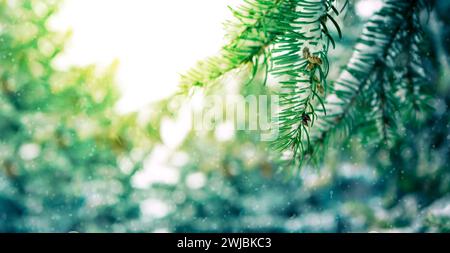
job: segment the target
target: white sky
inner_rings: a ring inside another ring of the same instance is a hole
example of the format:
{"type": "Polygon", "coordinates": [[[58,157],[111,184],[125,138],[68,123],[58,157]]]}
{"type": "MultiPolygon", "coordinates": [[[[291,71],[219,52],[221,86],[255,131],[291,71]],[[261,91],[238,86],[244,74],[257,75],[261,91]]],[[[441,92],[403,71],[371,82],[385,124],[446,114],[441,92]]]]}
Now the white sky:
{"type": "Polygon", "coordinates": [[[374,14],[377,11],[381,9],[383,5],[383,1],[381,0],[363,0],[365,1],[360,1],[356,3],[356,8],[357,14],[364,18],[368,18],[374,14]]]}
{"type": "Polygon", "coordinates": [[[224,41],[223,22],[232,16],[226,5],[236,5],[240,0],[166,0],[162,1],[150,0],[65,0],[61,10],[51,23],[52,27],[63,31],[69,29],[73,30],[73,36],[64,54],[55,63],[62,68],[72,65],[80,65],[97,64],[104,67],[112,63],[117,58],[120,62],[118,73],[118,80],[122,93],[122,98],[118,105],[118,109],[121,113],[137,110],[152,102],[163,98],[173,93],[178,85],[179,75],[183,73],[198,61],[208,56],[216,54],[224,41]]]}

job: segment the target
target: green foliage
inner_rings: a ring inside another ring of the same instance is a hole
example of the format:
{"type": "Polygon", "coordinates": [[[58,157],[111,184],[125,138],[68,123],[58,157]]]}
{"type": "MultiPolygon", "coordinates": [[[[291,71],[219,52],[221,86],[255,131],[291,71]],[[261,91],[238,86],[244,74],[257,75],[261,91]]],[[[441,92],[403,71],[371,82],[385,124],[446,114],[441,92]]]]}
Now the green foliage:
{"type": "MultiPolygon", "coordinates": [[[[287,131],[275,144],[296,154],[297,162],[318,162],[322,170],[302,169],[294,179],[277,172],[285,167],[278,154],[259,141],[257,132],[239,131],[229,140],[219,140],[216,129],[199,133],[192,130],[178,147],[167,148],[167,130],[163,122],[182,116],[183,97],[169,97],[143,112],[119,116],[113,109],[119,95],[114,84],[115,64],[103,71],[93,66],[61,70],[54,67],[54,61],[63,50],[68,36],[50,30],[47,24],[59,3],[49,0],[0,1],[0,232],[150,232],[154,231],[201,232],[359,232],[375,231],[449,232],[450,154],[450,103],[448,58],[450,33],[447,0],[437,1],[436,14],[428,13],[424,1],[388,0],[380,11],[363,26],[362,17],[357,16],[353,2],[346,7],[346,13],[339,13],[347,2],[283,0],[278,1],[246,0],[244,6],[232,11],[237,19],[228,25],[230,42],[222,49],[221,54],[206,61],[183,77],[183,87],[210,86],[232,70],[250,68],[241,83],[253,83],[240,87],[241,94],[264,94],[273,92],[260,84],[270,83],[273,76],[280,87],[273,88],[285,98],[280,124],[287,131]],[[442,22],[438,34],[419,17],[425,12],[442,22]],[[153,182],[137,186],[134,181],[147,177],[150,171],[153,182]],[[287,130],[294,126],[301,126],[301,139],[291,134],[287,130]],[[155,180],[168,172],[174,173],[173,181],[155,180]],[[341,24],[343,40],[337,40],[340,34],[329,14],[341,24]],[[313,56],[319,58],[323,63],[310,65],[313,56]],[[310,104],[300,98],[304,95],[310,98],[310,104]],[[329,45],[337,48],[328,52],[329,45]],[[323,99],[326,113],[319,99],[323,99]],[[341,73],[339,66],[346,66],[341,73]]],[[[218,94],[225,94],[225,87],[219,87],[218,94]]]]}
{"type": "Polygon", "coordinates": [[[328,49],[331,44],[335,48],[336,43],[328,26],[332,24],[341,38],[342,32],[332,15],[339,15],[335,1],[299,1],[249,1],[237,11],[233,11],[239,23],[233,29],[244,33],[231,33],[231,43],[223,48],[227,54],[201,63],[206,69],[193,70],[185,76],[190,82],[182,82],[183,87],[192,87],[199,83],[204,86],[230,70],[250,62],[253,66],[251,73],[251,79],[255,77],[261,62],[265,69],[266,81],[268,72],[275,77],[280,84],[279,90],[281,110],[276,120],[281,133],[272,146],[281,151],[289,151],[293,156],[294,168],[300,167],[304,163],[318,165],[331,141],[338,141],[354,135],[367,142],[389,147],[404,130],[403,120],[414,119],[419,123],[425,111],[430,109],[426,86],[427,81],[423,65],[423,34],[420,16],[423,10],[429,12],[431,5],[425,1],[386,1],[384,6],[367,24],[355,47],[355,51],[347,66],[331,87],[326,83],[330,69],[328,57],[328,49]],[[272,11],[280,11],[280,15],[272,16],[272,11]],[[225,71],[221,71],[219,66],[228,66],[225,71]],[[209,78],[201,77],[194,73],[201,73],[209,78]],[[408,115],[408,119],[402,118],[401,115],[408,115]],[[223,63],[229,60],[234,64],[223,63]],[[213,64],[217,61],[223,62],[219,64],[213,64]],[[258,59],[262,55],[263,60],[258,59]]]}
{"type": "MultiPolygon", "coordinates": [[[[48,232],[78,230],[104,231],[104,226],[110,226],[114,221],[107,220],[120,216],[124,219],[132,219],[139,216],[139,205],[130,200],[130,179],[120,170],[119,161],[130,157],[131,150],[148,143],[141,132],[131,130],[129,126],[135,126],[135,116],[120,117],[114,113],[113,107],[119,95],[114,85],[115,64],[101,74],[94,66],[61,71],[53,67],[53,61],[63,49],[67,36],[49,30],[47,24],[58,5],[55,1],[19,0],[17,1],[0,1],[0,21],[2,28],[0,35],[0,208],[0,231],[44,231],[48,232]],[[129,204],[120,209],[112,208],[118,201],[129,204]],[[87,212],[86,208],[95,208],[97,212],[87,212]]],[[[139,167],[139,162],[132,166],[139,167]]]]}
{"type": "Polygon", "coordinates": [[[281,80],[280,103],[282,110],[278,116],[280,135],[274,146],[280,150],[292,150],[294,159],[299,155],[301,161],[303,153],[309,150],[310,142],[309,130],[317,119],[317,111],[321,111],[326,114],[326,110],[323,101],[327,88],[327,78],[329,70],[329,65],[327,56],[329,44],[336,45],[327,27],[327,20],[331,20],[341,36],[340,28],[329,13],[333,11],[337,16],[340,12],[332,5],[334,1],[298,1],[292,11],[286,32],[279,38],[272,52],[273,56],[271,60],[273,64],[272,72],[273,76],[279,76],[281,80]],[[316,104],[320,105],[318,109],[316,104]]]}
{"type": "MultiPolygon", "coordinates": [[[[310,130],[317,118],[317,112],[327,113],[323,101],[328,88],[327,79],[329,68],[329,64],[327,56],[330,43],[334,48],[336,43],[329,28],[330,24],[335,28],[340,38],[342,35],[341,29],[332,15],[340,15],[334,0],[316,0],[312,1],[298,0],[279,0],[275,1],[255,0],[248,0],[236,10],[232,10],[237,21],[231,23],[228,36],[231,42],[222,49],[222,54],[199,63],[197,67],[191,70],[182,77],[181,84],[182,90],[186,90],[194,86],[205,86],[216,81],[229,71],[248,64],[252,66],[250,81],[252,81],[260,69],[264,69],[265,83],[269,72],[273,75],[279,77],[281,86],[279,91],[282,109],[277,122],[280,126],[280,136],[274,144],[275,149],[283,150],[292,150],[294,159],[298,157],[302,160],[304,153],[310,151],[310,130]]],[[[346,0],[341,8],[344,9],[347,4],[346,0]]]]}
{"type": "Polygon", "coordinates": [[[325,102],[325,106],[330,109],[328,115],[324,115],[319,118],[312,143],[313,150],[310,154],[312,159],[319,158],[332,138],[339,134],[342,139],[352,135],[388,147],[403,130],[402,120],[414,120],[414,117],[403,119],[399,115],[417,115],[427,109],[429,97],[423,87],[426,80],[423,64],[422,37],[419,16],[422,10],[426,7],[426,3],[422,1],[387,1],[382,9],[368,22],[356,46],[355,51],[346,68],[334,84],[334,95],[328,97],[325,102]]]}
{"type": "MultiPolygon", "coordinates": [[[[290,1],[280,0],[273,1],[263,0],[249,0],[237,10],[232,10],[237,21],[228,23],[229,34],[227,36],[230,42],[222,48],[220,55],[198,63],[197,67],[190,70],[186,75],[182,76],[181,84],[182,90],[187,90],[194,86],[198,86],[203,87],[215,81],[231,70],[238,68],[246,64],[253,64],[253,74],[256,73],[259,63],[259,57],[268,53],[268,48],[274,41],[276,37],[282,33],[285,15],[282,15],[290,1]]],[[[264,62],[266,68],[268,63],[264,62]]]]}
{"type": "MultiPolygon", "coordinates": [[[[202,160],[193,158],[191,169],[214,168],[206,184],[216,186],[192,190],[192,194],[176,204],[186,213],[181,218],[174,214],[168,217],[175,231],[223,231],[238,232],[273,231],[278,232],[295,231],[382,231],[432,232],[448,230],[449,157],[448,70],[444,61],[437,61],[434,54],[449,34],[434,38],[427,22],[422,17],[429,17],[431,6],[445,1],[387,1],[383,4],[383,8],[367,21],[348,61],[342,71],[330,68],[332,86],[318,81],[315,92],[311,92],[312,79],[299,80],[309,63],[301,45],[308,40],[296,32],[310,28],[306,23],[293,25],[298,9],[284,11],[291,19],[283,28],[284,33],[278,35],[262,60],[254,61],[248,75],[252,81],[258,71],[263,69],[262,84],[266,83],[268,70],[285,89],[280,89],[284,107],[278,122],[284,132],[281,138],[275,142],[275,147],[293,151],[297,165],[289,169],[294,170],[303,164],[315,164],[325,169],[315,172],[308,170],[298,171],[303,184],[292,188],[276,174],[265,179],[265,159],[257,156],[262,165],[255,165],[263,176],[240,170],[249,167],[240,156],[244,152],[237,147],[244,145],[241,138],[224,151],[218,151],[214,154],[228,153],[216,164],[231,164],[233,173],[225,173],[230,184],[221,185],[216,172],[223,170],[202,160]],[[317,98],[307,108],[314,116],[302,118],[305,108],[302,93],[317,98]],[[315,97],[318,84],[324,85],[324,95],[315,97]],[[315,126],[295,132],[293,126],[303,126],[315,126]],[[313,228],[307,225],[311,220],[320,220],[313,228]],[[276,202],[285,195],[289,195],[289,201],[276,202]],[[310,191],[307,185],[310,180],[316,183],[310,191]],[[259,188],[264,188],[266,194],[258,195],[259,188]],[[281,210],[297,210],[286,215],[281,210]],[[235,223],[222,222],[222,216],[235,223]],[[342,162],[348,160],[352,163],[344,166],[342,162]],[[307,175],[311,174],[316,176],[314,181],[307,175]],[[192,214],[194,221],[185,217],[192,214]],[[278,197],[269,197],[274,191],[278,197]]],[[[334,41],[332,36],[314,37],[326,44],[335,44],[339,54],[325,53],[319,59],[330,58],[330,62],[343,62],[353,42],[351,38],[360,27],[353,24],[361,22],[355,13],[354,5],[350,5],[345,17],[339,22],[343,22],[343,41],[334,41]]],[[[204,148],[221,144],[209,143],[187,149],[204,155],[204,148]]],[[[186,192],[186,185],[181,184],[170,188],[170,192],[186,192]]],[[[274,170],[285,167],[278,160],[268,159],[274,170]]],[[[317,66],[318,76],[328,72],[328,64],[317,66]]],[[[262,144],[252,143],[245,149],[262,144]]],[[[445,13],[438,18],[445,19],[445,13]]]]}

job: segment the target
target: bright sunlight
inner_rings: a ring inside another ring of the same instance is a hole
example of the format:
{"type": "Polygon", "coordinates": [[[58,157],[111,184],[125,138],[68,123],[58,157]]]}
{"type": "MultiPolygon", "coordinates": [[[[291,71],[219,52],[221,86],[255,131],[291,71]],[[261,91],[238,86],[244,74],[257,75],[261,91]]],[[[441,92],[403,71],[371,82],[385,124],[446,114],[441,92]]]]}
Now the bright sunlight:
{"type": "Polygon", "coordinates": [[[62,68],[73,65],[96,64],[102,66],[107,66],[117,59],[120,63],[117,76],[122,93],[122,97],[117,106],[118,112],[125,113],[138,110],[149,104],[165,97],[176,91],[180,74],[192,67],[197,61],[216,53],[224,41],[224,35],[223,22],[232,16],[227,6],[240,2],[235,0],[193,0],[189,1],[181,0],[150,1],[145,0],[65,0],[61,10],[52,21],[51,25],[59,30],[66,30],[71,29],[73,35],[67,46],[64,54],[58,59],[56,64],[62,68]]]}

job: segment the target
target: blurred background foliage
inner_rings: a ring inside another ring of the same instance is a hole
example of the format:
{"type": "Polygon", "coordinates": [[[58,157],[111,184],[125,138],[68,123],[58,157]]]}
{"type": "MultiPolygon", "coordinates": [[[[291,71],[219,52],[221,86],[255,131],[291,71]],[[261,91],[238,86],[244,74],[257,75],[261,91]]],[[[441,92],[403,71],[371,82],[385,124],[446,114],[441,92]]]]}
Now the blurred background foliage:
{"type": "MultiPolygon", "coordinates": [[[[450,77],[449,59],[450,47],[450,1],[439,0],[436,9],[431,15],[425,34],[431,39],[424,49],[428,51],[427,66],[433,110],[426,114],[422,125],[411,124],[404,136],[395,143],[395,148],[388,152],[381,147],[374,152],[368,151],[356,140],[349,138],[344,145],[332,148],[325,154],[328,158],[320,169],[304,168],[297,176],[278,172],[282,165],[272,158],[270,149],[258,140],[259,133],[252,131],[228,131],[226,124],[220,123],[212,131],[196,132],[185,124],[183,106],[188,98],[174,96],[135,113],[121,115],[115,112],[114,107],[120,95],[115,84],[116,62],[106,69],[99,69],[94,66],[76,67],[63,71],[55,67],[53,62],[63,50],[71,34],[51,31],[47,23],[58,9],[60,1],[44,0],[0,0],[0,232],[321,232],[364,232],[371,231],[450,232],[450,133],[449,129],[450,77]]],[[[356,14],[354,1],[341,21],[346,35],[331,53],[330,60],[333,64],[330,80],[336,77],[347,62],[366,18],[356,14]]],[[[259,94],[266,92],[258,83],[264,81],[262,76],[256,78],[251,85],[238,86],[230,92],[229,84],[212,88],[207,91],[214,94],[234,93],[259,94]]],[[[229,73],[234,78],[244,78],[249,75],[245,71],[229,73]]],[[[222,82],[233,82],[228,77],[222,82]]]]}

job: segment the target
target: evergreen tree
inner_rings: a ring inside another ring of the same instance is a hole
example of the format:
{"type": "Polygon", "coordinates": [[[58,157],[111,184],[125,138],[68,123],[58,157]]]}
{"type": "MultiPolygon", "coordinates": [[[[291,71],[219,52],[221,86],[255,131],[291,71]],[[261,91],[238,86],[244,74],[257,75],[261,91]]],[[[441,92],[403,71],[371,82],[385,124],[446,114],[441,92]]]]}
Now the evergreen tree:
{"type": "Polygon", "coordinates": [[[426,1],[386,1],[382,9],[368,21],[355,47],[353,55],[339,77],[332,81],[332,85],[328,84],[327,79],[330,69],[329,56],[329,47],[336,47],[335,37],[345,36],[345,27],[342,32],[335,18],[345,11],[348,1],[323,1],[285,0],[275,1],[253,0],[247,2],[232,13],[236,16],[236,22],[231,22],[229,36],[230,41],[222,50],[222,54],[199,63],[197,67],[188,72],[182,79],[182,88],[187,89],[194,86],[207,86],[217,81],[229,71],[250,64],[252,68],[250,75],[252,80],[261,68],[265,76],[269,74],[277,77],[282,109],[277,119],[281,134],[274,144],[275,149],[291,152],[298,169],[304,163],[319,162],[328,147],[348,138],[355,137],[375,148],[382,146],[389,149],[395,141],[404,136],[405,124],[412,120],[418,123],[422,122],[425,112],[430,109],[430,90],[424,68],[425,40],[430,38],[424,38],[422,14],[429,14],[434,2],[426,1]]]}
{"type": "MultiPolygon", "coordinates": [[[[310,193],[306,185],[298,186],[311,194],[309,199],[296,200],[291,208],[299,210],[277,223],[272,218],[263,230],[284,231],[290,222],[299,224],[296,231],[312,231],[307,227],[301,227],[301,218],[320,217],[320,209],[332,213],[333,221],[316,226],[328,231],[402,231],[417,232],[448,231],[449,215],[444,209],[449,206],[449,127],[448,98],[450,93],[448,59],[449,21],[445,12],[449,9],[448,1],[385,1],[382,8],[366,23],[358,40],[354,41],[353,53],[341,71],[338,65],[346,51],[340,50],[338,55],[327,49],[318,53],[305,45],[310,38],[303,35],[314,22],[301,22],[297,14],[302,12],[302,4],[311,4],[310,14],[325,35],[318,38],[326,45],[353,43],[352,34],[345,31],[352,22],[358,22],[353,3],[341,3],[333,1],[279,1],[278,2],[255,1],[249,1],[235,13],[237,23],[230,27],[230,41],[222,50],[222,55],[202,61],[182,78],[183,89],[187,90],[195,86],[210,88],[225,82],[227,75],[236,75],[235,68],[247,71],[250,80],[243,79],[243,84],[251,82],[254,88],[258,82],[266,84],[268,75],[281,76],[274,81],[286,89],[280,90],[284,108],[277,123],[286,132],[275,143],[275,147],[291,151],[295,165],[289,167],[289,171],[299,171],[305,184],[311,169],[299,170],[305,164],[316,164],[327,169],[318,172],[319,176],[325,173],[328,180],[314,180],[320,183],[310,193]],[[319,20],[328,12],[339,17],[336,21],[345,24],[334,31],[325,27],[332,18],[319,20]],[[293,4],[299,8],[287,8],[278,15],[273,15],[282,4],[293,4]],[[320,72],[328,73],[328,61],[331,65],[328,85],[320,72]],[[358,189],[365,197],[350,194],[352,189],[358,189]],[[305,81],[303,67],[313,76],[305,81]],[[323,86],[323,94],[314,90],[313,85],[323,86]],[[309,95],[314,103],[304,107],[309,95]],[[348,177],[350,167],[362,173],[351,172],[352,177],[348,177]],[[372,172],[364,170],[365,166],[374,167],[372,172]],[[338,36],[342,32],[342,41],[333,39],[338,36]],[[266,31],[263,27],[278,27],[266,31]],[[332,2],[336,7],[326,8],[332,2]],[[315,82],[314,73],[320,80],[315,82]],[[304,117],[305,108],[309,117],[304,117]],[[259,25],[266,21],[271,24],[259,25]],[[308,59],[315,56],[321,59],[308,59]]],[[[247,212],[252,213],[252,209],[239,208],[240,202],[233,197],[226,198],[241,212],[233,214],[232,220],[241,219],[240,224],[245,224],[247,212]]],[[[253,231],[250,225],[242,227],[219,223],[217,230],[253,231]]],[[[267,185],[274,182],[272,178],[252,185],[251,189],[262,187],[268,195],[275,190],[267,185]]],[[[235,173],[236,182],[243,176],[243,183],[230,187],[243,194],[248,174],[235,173]]],[[[185,201],[191,205],[199,205],[201,218],[206,207],[201,203],[211,203],[205,196],[197,194],[206,198],[185,201]]],[[[284,184],[285,193],[293,199],[302,195],[284,184]]],[[[230,151],[231,155],[223,157],[223,161],[239,157],[240,151],[230,151]]],[[[269,162],[275,170],[285,166],[276,159],[269,162]]],[[[197,223],[199,231],[209,230],[201,219],[197,223]]],[[[195,228],[181,226],[176,229],[187,231],[195,228]]],[[[261,204],[271,201],[260,197],[261,204]]],[[[263,172],[267,166],[255,166],[263,172]]],[[[222,191],[230,191],[227,185],[222,191]]],[[[205,220],[215,216],[210,214],[205,220]]]]}
{"type": "Polygon", "coordinates": [[[0,214],[0,231],[38,232],[67,232],[72,230],[111,231],[116,223],[124,224],[128,220],[139,218],[139,201],[135,201],[130,197],[133,192],[129,175],[120,170],[120,161],[126,159],[134,159],[132,171],[140,168],[139,157],[132,156],[131,151],[141,145],[148,145],[141,132],[135,128],[136,115],[120,116],[114,112],[113,107],[119,95],[114,85],[115,64],[101,74],[94,66],[82,67],[73,67],[66,71],[56,69],[52,63],[64,47],[68,35],[51,31],[48,27],[48,22],[59,6],[57,1],[26,0],[16,1],[0,1],[0,214]],[[120,208],[113,207],[119,201],[123,204],[120,208]]]}
{"type": "Polygon", "coordinates": [[[275,148],[290,151],[289,161],[295,161],[288,171],[298,172],[301,180],[276,172],[287,167],[284,159],[273,159],[274,150],[258,140],[259,133],[251,131],[235,131],[233,139],[217,139],[217,128],[199,133],[192,128],[179,147],[167,151],[163,122],[181,116],[184,97],[174,96],[156,104],[147,112],[125,115],[117,115],[112,109],[119,95],[114,85],[114,64],[102,73],[94,66],[57,69],[53,63],[63,49],[68,36],[49,30],[47,23],[59,5],[53,0],[0,1],[0,231],[17,232],[131,232],[167,231],[188,232],[351,232],[384,231],[431,232],[450,230],[449,200],[450,174],[449,86],[450,20],[447,15],[450,5],[447,0],[433,1],[386,0],[380,11],[363,26],[362,21],[355,13],[355,1],[309,0],[246,0],[244,5],[233,11],[236,21],[227,23],[229,43],[223,47],[220,55],[206,60],[182,77],[182,89],[205,88],[213,94],[225,95],[227,87],[213,84],[225,82],[227,76],[237,76],[243,83],[238,92],[245,95],[278,93],[283,98],[279,124],[283,134],[274,143],[275,148]],[[173,182],[154,182],[138,187],[132,182],[151,170],[160,169],[159,173],[164,173],[165,166],[171,167],[177,176],[173,182]],[[159,156],[158,148],[169,154],[163,170],[151,163],[151,156],[159,156]],[[321,170],[300,167],[312,162],[321,166],[321,170]],[[353,31],[359,31],[363,32],[357,39],[353,31]]]}

